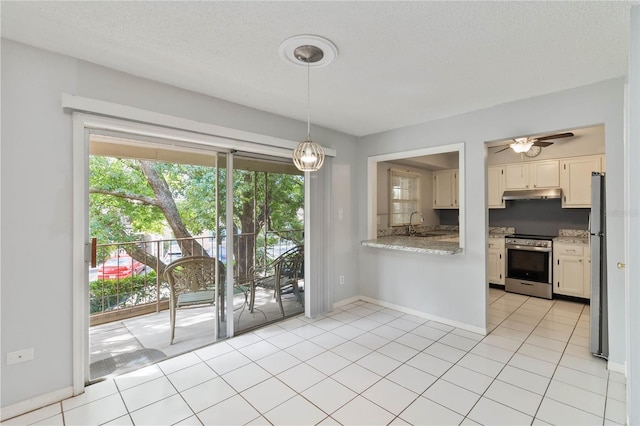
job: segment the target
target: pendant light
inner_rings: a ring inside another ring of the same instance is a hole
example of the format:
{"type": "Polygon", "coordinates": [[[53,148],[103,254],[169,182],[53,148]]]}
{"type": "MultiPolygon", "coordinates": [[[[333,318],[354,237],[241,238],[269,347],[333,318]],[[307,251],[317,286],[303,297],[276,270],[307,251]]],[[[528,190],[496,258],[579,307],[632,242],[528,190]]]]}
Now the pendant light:
{"type": "Polygon", "coordinates": [[[297,59],[307,64],[307,138],[297,146],[293,152],[292,158],[295,165],[300,171],[316,171],[320,169],[324,161],[324,152],[321,146],[312,141],[310,135],[310,63],[319,61],[324,55],[322,50],[316,46],[308,45],[304,45],[294,49],[294,54],[297,59]]]}
{"type": "Polygon", "coordinates": [[[311,35],[300,35],[289,38],[280,45],[280,53],[283,58],[294,64],[307,66],[307,136],[305,140],[299,143],[293,152],[292,157],[295,166],[301,171],[306,172],[317,171],[322,167],[325,156],[324,151],[320,145],[315,143],[311,140],[310,131],[310,68],[327,65],[337,56],[337,49],[333,43],[322,37],[311,35]]]}

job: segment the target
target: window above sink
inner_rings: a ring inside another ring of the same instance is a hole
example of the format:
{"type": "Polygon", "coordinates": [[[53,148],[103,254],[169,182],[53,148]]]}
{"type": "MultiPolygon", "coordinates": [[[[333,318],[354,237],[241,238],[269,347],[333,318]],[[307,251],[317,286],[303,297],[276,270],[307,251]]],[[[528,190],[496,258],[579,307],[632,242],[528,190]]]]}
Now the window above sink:
{"type": "Polygon", "coordinates": [[[368,238],[373,239],[386,229],[394,235],[401,235],[401,226],[408,230],[410,226],[414,228],[416,236],[446,238],[450,231],[440,231],[450,225],[459,231],[459,241],[464,241],[464,143],[452,144],[368,157],[368,238]],[[435,204],[434,194],[441,190],[435,186],[434,175],[447,170],[455,170],[457,178],[451,188],[456,205],[446,210],[435,204]]]}

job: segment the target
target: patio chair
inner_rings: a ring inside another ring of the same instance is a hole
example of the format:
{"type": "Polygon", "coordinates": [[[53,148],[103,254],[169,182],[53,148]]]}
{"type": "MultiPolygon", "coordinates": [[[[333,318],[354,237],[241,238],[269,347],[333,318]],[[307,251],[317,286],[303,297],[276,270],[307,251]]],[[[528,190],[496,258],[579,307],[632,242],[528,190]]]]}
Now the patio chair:
{"type": "Polygon", "coordinates": [[[274,290],[274,297],[278,303],[283,317],[285,316],[282,300],[282,294],[288,291],[292,291],[300,304],[304,306],[304,300],[300,293],[298,281],[304,277],[303,267],[304,263],[304,247],[301,245],[288,250],[269,264],[264,266],[257,266],[251,269],[250,274],[253,280],[250,291],[251,291],[249,305],[250,313],[254,310],[256,287],[274,290]]]}
{"type": "Polygon", "coordinates": [[[170,287],[170,317],[171,335],[170,344],[174,343],[176,310],[183,307],[215,303],[215,285],[216,261],[219,266],[219,285],[220,312],[224,312],[224,290],[225,266],[218,260],[205,256],[191,256],[178,259],[167,266],[164,273],[170,287]]]}

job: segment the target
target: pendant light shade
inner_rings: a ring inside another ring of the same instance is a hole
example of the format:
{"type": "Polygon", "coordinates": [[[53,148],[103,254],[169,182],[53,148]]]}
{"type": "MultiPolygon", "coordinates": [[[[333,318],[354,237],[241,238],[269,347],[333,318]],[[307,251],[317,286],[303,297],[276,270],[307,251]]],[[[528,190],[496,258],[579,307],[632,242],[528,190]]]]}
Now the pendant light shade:
{"type": "Polygon", "coordinates": [[[323,165],[325,156],[324,151],[321,146],[313,142],[310,135],[310,68],[312,64],[315,66],[324,66],[337,56],[337,50],[331,42],[319,36],[308,36],[295,36],[286,40],[281,44],[281,55],[287,60],[300,65],[306,65],[307,69],[307,136],[305,140],[299,143],[297,147],[293,150],[292,158],[295,165],[300,171],[307,172],[311,172],[319,170],[323,165]],[[323,49],[317,46],[318,45],[328,48],[329,55],[325,56],[323,49]],[[305,43],[298,46],[294,49],[291,47],[298,42],[305,43]]]}
{"type": "Polygon", "coordinates": [[[322,167],[325,155],[321,146],[313,142],[309,139],[299,143],[293,152],[293,161],[296,167],[301,171],[317,171],[322,167]]]}

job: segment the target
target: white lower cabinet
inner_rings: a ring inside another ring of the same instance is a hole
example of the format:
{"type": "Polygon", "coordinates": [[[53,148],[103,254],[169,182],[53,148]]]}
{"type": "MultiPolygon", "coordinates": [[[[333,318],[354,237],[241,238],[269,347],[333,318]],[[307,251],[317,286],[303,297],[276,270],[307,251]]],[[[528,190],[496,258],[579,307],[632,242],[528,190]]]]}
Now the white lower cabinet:
{"type": "Polygon", "coordinates": [[[554,256],[554,265],[553,269],[554,283],[553,293],[584,298],[590,298],[590,274],[591,270],[590,265],[590,255],[588,246],[573,244],[554,244],[553,252],[554,256]]]}
{"type": "Polygon", "coordinates": [[[504,238],[489,238],[488,241],[487,268],[487,279],[489,283],[505,285],[505,242],[504,238]]]}

